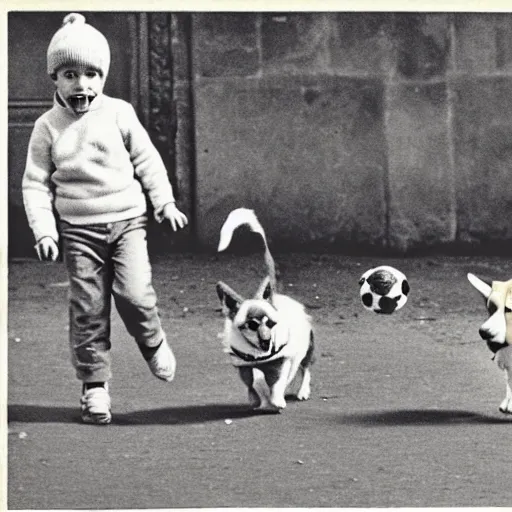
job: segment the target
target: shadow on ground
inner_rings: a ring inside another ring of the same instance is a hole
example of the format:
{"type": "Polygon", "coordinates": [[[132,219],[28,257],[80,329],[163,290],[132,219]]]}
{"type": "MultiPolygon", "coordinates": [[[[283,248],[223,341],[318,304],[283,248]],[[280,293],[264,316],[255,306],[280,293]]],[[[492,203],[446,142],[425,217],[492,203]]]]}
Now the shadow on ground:
{"type": "MultiPolygon", "coordinates": [[[[336,417],[336,421],[342,424],[370,427],[389,426],[405,426],[475,424],[499,424],[512,422],[512,416],[498,416],[484,415],[470,411],[427,409],[404,409],[398,410],[382,411],[341,415],[336,417]]],[[[117,414],[113,413],[112,418],[113,423],[120,426],[147,425],[174,425],[199,423],[228,419],[240,419],[271,413],[263,411],[256,412],[251,410],[244,404],[206,404],[187,406],[150,409],[117,414]]],[[[8,407],[8,421],[24,423],[81,423],[80,415],[77,407],[59,407],[32,405],[19,405],[15,404],[8,407]]]]}
{"type": "MultiPolygon", "coordinates": [[[[208,404],[199,405],[151,409],[118,414],[112,413],[112,423],[122,426],[145,425],[172,425],[202,423],[227,419],[237,419],[250,417],[269,413],[252,411],[244,404],[208,404]]],[[[81,423],[79,411],[77,407],[60,407],[14,404],[8,406],[8,421],[24,423],[81,423]]]]}
{"type": "Polygon", "coordinates": [[[505,416],[501,417],[484,415],[470,411],[459,410],[417,409],[403,409],[401,410],[395,410],[353,414],[340,416],[337,418],[340,423],[370,427],[387,426],[405,426],[440,425],[459,424],[463,423],[470,424],[490,424],[511,423],[512,417],[505,416]]]}

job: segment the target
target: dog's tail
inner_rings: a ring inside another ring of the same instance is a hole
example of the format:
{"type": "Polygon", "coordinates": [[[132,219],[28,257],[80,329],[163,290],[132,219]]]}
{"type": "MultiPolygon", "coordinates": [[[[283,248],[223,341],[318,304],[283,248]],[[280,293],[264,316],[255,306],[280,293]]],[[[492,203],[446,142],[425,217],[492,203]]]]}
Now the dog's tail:
{"type": "Polygon", "coordinates": [[[263,241],[265,249],[264,258],[270,283],[273,290],[276,288],[276,273],[274,260],[270,252],[264,230],[253,210],[245,208],[239,208],[230,212],[223,225],[220,232],[220,238],[218,248],[218,252],[225,250],[230,244],[234,231],[239,227],[246,224],[252,231],[259,234],[263,241]]]}

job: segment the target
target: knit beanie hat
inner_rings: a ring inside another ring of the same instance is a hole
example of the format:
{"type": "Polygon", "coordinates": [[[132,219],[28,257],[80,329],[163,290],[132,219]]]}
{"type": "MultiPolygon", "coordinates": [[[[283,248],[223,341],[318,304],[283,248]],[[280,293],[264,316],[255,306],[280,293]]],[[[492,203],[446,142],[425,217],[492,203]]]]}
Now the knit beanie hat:
{"type": "Polygon", "coordinates": [[[110,63],[110,51],[108,43],[104,35],[92,26],[86,23],[83,15],[76,13],[70,13],[64,17],[62,26],[54,35],[49,45],[47,52],[47,70],[50,75],[54,73],[63,65],[82,65],[89,66],[101,72],[104,78],[107,76],[110,63]]]}

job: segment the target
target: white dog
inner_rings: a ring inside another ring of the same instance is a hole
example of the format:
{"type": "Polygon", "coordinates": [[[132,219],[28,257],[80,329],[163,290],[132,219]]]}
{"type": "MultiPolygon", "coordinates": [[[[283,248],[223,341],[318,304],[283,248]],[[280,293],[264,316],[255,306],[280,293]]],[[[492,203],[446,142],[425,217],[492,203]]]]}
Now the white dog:
{"type": "Polygon", "coordinates": [[[253,298],[245,299],[223,282],[217,282],[217,293],[222,305],[225,322],[223,341],[224,350],[229,354],[231,362],[238,370],[241,378],[247,387],[250,404],[254,409],[280,411],[286,407],[285,392],[297,374],[301,373],[301,383],[297,395],[297,400],[307,400],[310,395],[311,366],[314,360],[314,341],[311,320],[303,305],[290,297],[276,292],[276,277],[274,260],[269,250],[263,228],[252,210],[240,208],[230,212],[221,230],[219,246],[218,250],[223,251],[229,246],[234,231],[243,224],[261,236],[265,246],[265,261],[268,275],[262,282],[253,298]]]}
{"type": "Polygon", "coordinates": [[[512,280],[504,282],[498,281],[487,283],[469,272],[467,276],[469,281],[485,298],[489,317],[482,325],[479,330],[480,337],[487,343],[489,348],[495,355],[495,360],[499,368],[504,370],[506,379],[506,396],[499,406],[500,411],[507,414],[512,414],[512,280]]]}

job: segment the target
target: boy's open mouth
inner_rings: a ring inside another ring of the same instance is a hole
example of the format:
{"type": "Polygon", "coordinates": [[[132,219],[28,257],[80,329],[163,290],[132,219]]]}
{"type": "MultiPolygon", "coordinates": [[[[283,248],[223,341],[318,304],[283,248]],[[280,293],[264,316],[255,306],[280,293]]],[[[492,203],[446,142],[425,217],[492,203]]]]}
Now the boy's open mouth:
{"type": "Polygon", "coordinates": [[[90,104],[93,100],[95,96],[89,96],[85,94],[77,94],[68,97],[68,101],[72,109],[77,113],[83,113],[89,111],[90,104]]]}

